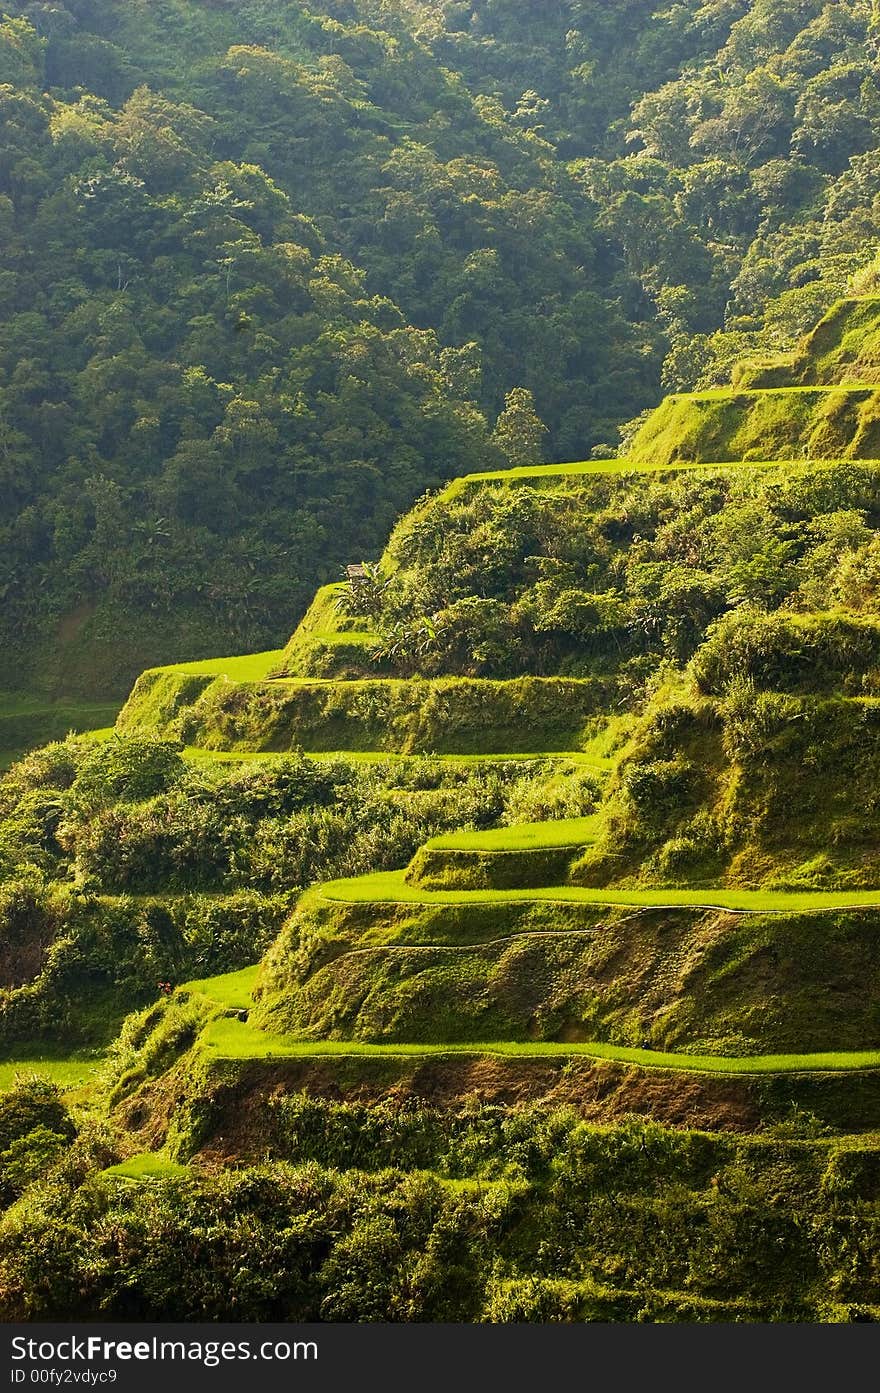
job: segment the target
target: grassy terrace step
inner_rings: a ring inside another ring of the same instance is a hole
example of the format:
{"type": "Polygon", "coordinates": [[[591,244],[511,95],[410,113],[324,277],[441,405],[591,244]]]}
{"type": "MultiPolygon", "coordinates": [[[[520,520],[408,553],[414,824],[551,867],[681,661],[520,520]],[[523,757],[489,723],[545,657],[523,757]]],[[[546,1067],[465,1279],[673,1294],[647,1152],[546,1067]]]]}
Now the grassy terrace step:
{"type": "Polygon", "coordinates": [[[576,847],[595,841],[601,822],[596,815],[577,819],[555,820],[509,826],[478,832],[461,831],[434,837],[425,844],[431,850],[453,850],[483,852],[550,849],[560,847],[576,847]]]}
{"type": "MultiPolygon", "coordinates": [[[[368,764],[373,763],[405,763],[420,759],[427,759],[451,766],[539,762],[546,761],[567,763],[600,771],[612,769],[614,761],[607,759],[599,759],[577,751],[523,752],[512,754],[403,754],[392,752],[339,750],[310,752],[308,758],[323,762],[339,760],[368,764]]],[[[184,758],[193,762],[224,763],[277,760],[285,757],[287,752],[245,751],[217,751],[188,746],[183,751],[184,758]]]]}
{"type": "Polygon", "coordinates": [[[253,1003],[252,993],[259,973],[259,965],[249,967],[209,978],[191,980],[178,988],[178,994],[193,994],[206,996],[219,1005],[232,1009],[241,1010],[249,1008],[253,1003]]]}
{"type": "Polygon", "coordinates": [[[349,592],[345,582],[323,586],[319,589],[311,605],[289,641],[272,677],[334,677],[342,679],[361,676],[377,670],[370,656],[380,643],[378,635],[359,627],[359,621],[346,615],[339,607],[340,598],[349,592]]]}
{"type": "Polygon", "coordinates": [[[266,679],[272,670],[278,667],[284,656],[285,650],[273,650],[249,655],[202,659],[164,666],[150,671],[187,676],[200,676],[226,679],[232,682],[260,682],[266,679]]]}
{"type": "Polygon", "coordinates": [[[547,1042],[507,1042],[436,1044],[412,1043],[374,1044],[356,1041],[312,1040],[306,1041],[266,1035],[245,1023],[229,1016],[210,1021],[198,1039],[201,1047],[214,1059],[235,1061],[298,1058],[346,1057],[361,1058],[440,1058],[452,1056],[501,1056],[528,1059],[572,1058],[587,1057],[654,1069],[716,1074],[761,1075],[771,1074],[848,1072],[880,1069],[880,1051],[839,1052],[732,1057],[663,1052],[594,1042],[576,1044],[547,1042]]]}
{"type": "Polygon", "coordinates": [[[670,472],[748,468],[758,469],[775,467],[779,461],[737,460],[710,462],[698,460],[676,460],[672,462],[646,459],[635,460],[630,455],[606,459],[515,467],[504,470],[476,472],[459,477],[446,486],[439,495],[440,500],[453,499],[467,489],[487,483],[522,483],[539,486],[543,483],[551,484],[560,478],[588,476],[625,476],[631,474],[659,472],[670,472]]]}
{"type": "MultiPolygon", "coordinates": [[[[237,1060],[283,1058],[318,1058],[332,1056],[375,1058],[389,1057],[504,1056],[535,1059],[588,1057],[659,1069],[711,1073],[757,1074],[854,1071],[880,1068],[880,1050],[731,1057],[663,1052],[601,1043],[509,1042],[435,1044],[413,1043],[373,1044],[359,1041],[301,1040],[267,1035],[240,1020],[229,1016],[212,1020],[200,1035],[200,1045],[215,1059],[237,1060]]],[[[248,1010],[258,969],[253,967],[234,974],[187,983],[180,991],[206,995],[219,1006],[233,1010],[248,1010]]]]}
{"type": "Polygon", "coordinates": [[[790,385],[854,383],[867,384],[880,382],[880,298],[870,297],[846,297],[833,305],[811,333],[791,352],[750,358],[736,365],[733,377],[734,385],[757,388],[790,385]]]}
{"type": "MultiPolygon", "coordinates": [[[[453,500],[466,490],[486,484],[507,483],[533,486],[550,485],[562,478],[588,476],[621,476],[656,473],[706,472],[713,475],[721,471],[747,470],[754,471],[777,469],[788,456],[777,458],[720,458],[712,460],[700,458],[684,458],[673,455],[663,459],[658,452],[653,458],[647,451],[643,456],[628,455],[603,460],[518,467],[505,470],[478,472],[459,477],[446,486],[438,496],[438,501],[453,500]]],[[[723,401],[732,395],[731,389],[714,389],[703,393],[664,399],[665,401],[703,399],[710,401],[723,401]]],[[[852,463],[851,459],[842,455],[835,458],[822,456],[808,461],[815,466],[831,467],[852,463]]],[[[774,389],[778,392],[795,391],[839,391],[839,388],[813,388],[774,389]]],[[[860,463],[880,463],[880,457],[875,460],[860,457],[860,463]]],[[[863,386],[854,390],[871,391],[863,386]]]]}
{"type": "Polygon", "coordinates": [[[880,454],[880,386],[796,386],[755,389],[721,388],[697,393],[668,396],[650,416],[633,439],[629,458],[635,464],[668,465],[687,460],[707,464],[738,459],[744,462],[774,460],[838,461],[842,459],[876,461],[880,454]]]}
{"type": "MultiPolygon", "coordinates": [[[[756,1075],[853,1072],[880,1069],[880,1050],[846,1051],[730,1056],[665,1052],[598,1042],[571,1043],[506,1041],[470,1043],[404,1043],[376,1044],[362,1041],[306,1040],[270,1035],[231,1015],[212,1019],[201,1033],[199,1043],[211,1059],[238,1061],[284,1058],[427,1058],[500,1056],[521,1059],[593,1058],[653,1069],[715,1074],[756,1075]]],[[[190,982],[178,989],[180,994],[200,994],[228,1011],[247,1011],[253,1004],[252,993],[260,968],[253,967],[234,973],[190,982]]]]}
{"type": "Polygon", "coordinates": [[[103,1056],[91,1052],[79,1051],[65,1055],[45,1052],[43,1047],[38,1044],[31,1047],[20,1046],[13,1056],[0,1060],[0,1092],[8,1090],[20,1079],[39,1078],[53,1083],[64,1089],[82,1086],[94,1078],[103,1065],[103,1056]]]}
{"type": "Polygon", "coordinates": [[[457,832],[432,838],[419,849],[406,871],[407,882],[426,890],[463,889],[502,889],[545,885],[567,879],[570,863],[597,839],[600,823],[598,816],[524,824],[477,832],[457,832]]]}
{"type": "Polygon", "coordinates": [[[189,1168],[174,1161],[159,1153],[147,1152],[135,1155],[122,1162],[105,1169],[102,1174],[132,1181],[160,1180],[182,1178],[189,1174],[189,1168]]]}
{"type": "Polygon", "coordinates": [[[682,889],[626,888],[585,888],[567,885],[545,886],[527,889],[427,891],[407,883],[404,872],[389,872],[325,883],[310,892],[330,902],[444,905],[459,905],[534,901],[629,906],[655,909],[670,908],[716,909],[758,914],[880,908],[880,890],[826,891],[751,890],[722,888],[682,889]]]}
{"type": "MultiPolygon", "coordinates": [[[[453,767],[544,762],[563,763],[602,772],[610,771],[616,763],[613,759],[579,751],[535,751],[512,754],[407,754],[379,751],[356,751],[340,749],[333,751],[321,751],[309,752],[308,758],[320,762],[344,761],[359,764],[404,764],[423,759],[453,767]]],[[[229,764],[262,763],[277,761],[289,757],[289,751],[210,750],[195,746],[184,746],[182,753],[183,758],[193,764],[229,764]]],[[[114,727],[108,727],[85,733],[88,739],[94,741],[107,741],[114,737],[114,727]]]]}
{"type": "Polygon", "coordinates": [[[538,742],[545,751],[562,755],[578,749],[586,742],[587,722],[607,708],[616,689],[613,677],[576,678],[526,677],[502,680],[450,677],[413,681],[379,678],[356,681],[296,679],[278,681],[234,680],[227,670],[217,676],[192,670],[199,665],[186,665],[187,669],[152,669],[141,675],[116,725],[121,734],[145,733],[182,739],[185,744],[207,749],[281,752],[299,747],[308,752],[331,752],[346,749],[364,752],[418,754],[529,754],[538,742]]]}

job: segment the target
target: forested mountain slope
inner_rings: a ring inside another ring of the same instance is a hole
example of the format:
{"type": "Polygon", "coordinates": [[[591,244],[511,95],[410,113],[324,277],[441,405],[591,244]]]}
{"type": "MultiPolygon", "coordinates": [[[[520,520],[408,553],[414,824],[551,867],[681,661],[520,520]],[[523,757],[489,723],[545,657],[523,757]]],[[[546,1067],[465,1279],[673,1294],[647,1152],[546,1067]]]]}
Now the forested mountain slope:
{"type": "Polygon", "coordinates": [[[613,443],[618,425],[656,400],[662,357],[670,387],[720,380],[745,343],[786,347],[872,257],[878,117],[871,6],[863,0],[655,5],[521,4],[357,0],[310,9],[299,0],[7,3],[0,24],[3,141],[0,377],[3,637],[0,685],[118,696],[145,662],[279,644],[317,577],[334,579],[342,562],[375,553],[395,514],[442,478],[506,462],[488,432],[512,388],[532,390],[537,411],[523,447],[529,457],[582,458],[613,443]]]}

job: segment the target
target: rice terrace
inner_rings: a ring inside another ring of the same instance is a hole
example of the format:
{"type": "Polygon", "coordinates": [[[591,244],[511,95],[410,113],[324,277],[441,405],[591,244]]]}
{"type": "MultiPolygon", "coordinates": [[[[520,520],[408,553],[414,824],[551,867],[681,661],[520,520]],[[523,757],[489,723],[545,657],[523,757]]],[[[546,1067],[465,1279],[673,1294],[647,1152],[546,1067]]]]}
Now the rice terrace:
{"type": "Polygon", "coordinates": [[[874,8],[861,0],[607,5],[554,0],[539,23],[526,6],[398,0],[15,4],[0,5],[0,315],[0,491],[6,558],[0,578],[0,1310],[5,1321],[864,1323],[880,1320],[880,288],[874,8]]]}

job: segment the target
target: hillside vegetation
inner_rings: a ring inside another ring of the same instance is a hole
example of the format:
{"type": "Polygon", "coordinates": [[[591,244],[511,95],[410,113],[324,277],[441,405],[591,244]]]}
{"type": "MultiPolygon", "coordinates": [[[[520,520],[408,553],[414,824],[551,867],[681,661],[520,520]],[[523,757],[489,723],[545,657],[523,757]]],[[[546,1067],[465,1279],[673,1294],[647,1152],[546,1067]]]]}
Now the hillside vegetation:
{"type": "Polygon", "coordinates": [[[0,779],[3,956],[0,1031],[14,1087],[0,1098],[1,1183],[10,1206],[0,1224],[1,1310],[9,1317],[229,1315],[223,1274],[235,1266],[238,1319],[874,1321],[880,1312],[872,1252],[880,1097],[880,1002],[876,990],[880,828],[876,803],[880,649],[876,568],[879,470],[856,415],[803,448],[802,390],[872,394],[876,300],[841,303],[784,360],[744,362],[732,387],[663,402],[620,459],[472,472],[420,502],[396,527],[382,557],[348,582],[322,587],[285,649],[150,669],[139,678],[113,730],[33,752],[0,779]],[[759,458],[737,459],[733,429],[710,462],[711,414],[778,412],[779,429],[759,458]],[[176,1254],[210,1221],[212,1238],[182,1270],[176,1254]],[[241,1233],[260,1235],[260,1274],[243,1255],[241,1233]]]}
{"type": "MultiPolygon", "coordinates": [[[[869,292],[877,233],[875,173],[880,120],[873,69],[874,15],[868,0],[827,0],[615,5],[569,0],[535,6],[339,0],[312,11],[298,0],[6,3],[0,15],[0,117],[6,154],[0,176],[0,418],[3,422],[0,687],[112,701],[148,664],[280,645],[317,580],[337,581],[340,564],[375,556],[394,518],[426,489],[468,470],[612,452],[619,423],[651,405],[661,378],[673,390],[720,383],[746,347],[786,351],[858,273],[869,292]]],[[[762,417],[740,459],[779,426],[762,417]]]]}
{"type": "Polygon", "coordinates": [[[7,7],[0,19],[0,115],[7,123],[4,345],[0,386],[9,672],[44,688],[40,699],[10,698],[10,712],[85,710],[49,700],[58,689],[129,694],[113,726],[46,744],[0,774],[0,1316],[8,1320],[623,1321],[873,1322],[880,1319],[876,1233],[880,1175],[880,540],[880,299],[877,294],[875,7],[858,0],[510,4],[269,0],[70,1],[7,7]]]}

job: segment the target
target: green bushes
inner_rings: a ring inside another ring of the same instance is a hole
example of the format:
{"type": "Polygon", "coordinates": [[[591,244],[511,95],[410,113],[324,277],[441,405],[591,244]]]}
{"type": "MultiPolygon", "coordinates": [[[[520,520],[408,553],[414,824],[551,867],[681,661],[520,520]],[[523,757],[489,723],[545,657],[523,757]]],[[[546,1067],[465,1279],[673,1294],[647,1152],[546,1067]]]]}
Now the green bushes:
{"type": "Polygon", "coordinates": [[[464,825],[489,828],[539,794],[548,773],[542,762],[456,765],[420,758],[366,764],[309,760],[300,753],[259,763],[190,766],[182,760],[176,743],[139,738],[118,738],[101,745],[66,742],[31,755],[0,781],[0,1043],[53,1039],[92,1044],[107,1040],[125,1012],[155,998],[158,982],[212,975],[254,963],[273,940],[296,891],[317,879],[406,865],[423,840],[464,825]]]}
{"type": "Polygon", "coordinates": [[[795,889],[870,889],[877,886],[880,866],[877,855],[878,701],[874,696],[821,695],[822,680],[833,690],[845,665],[856,686],[855,650],[867,666],[877,636],[873,622],[837,616],[762,615],[746,611],[721,623],[692,664],[693,683],[666,680],[635,723],[611,779],[603,809],[601,842],[585,854],[572,873],[574,883],[592,887],[635,882],[645,885],[795,889]],[[761,690],[764,682],[790,690],[761,690]],[[697,683],[714,694],[705,696],[694,690],[697,683]]]}
{"type": "Polygon", "coordinates": [[[21,1082],[0,1097],[0,1206],[7,1207],[59,1162],[76,1133],[76,1126],[56,1087],[42,1080],[32,1079],[21,1082]]]}
{"type": "Polygon", "coordinates": [[[212,684],[212,676],[182,672],[174,668],[163,669],[158,668],[145,671],[138,678],[117,720],[116,729],[125,736],[135,730],[157,732],[169,729],[176,717],[194,703],[212,684]]]}
{"type": "Polygon", "coordinates": [[[0,989],[14,989],[32,980],[41,970],[48,950],[64,922],[65,894],[33,870],[26,869],[0,883],[0,989]]]}
{"type": "MultiPolygon", "coordinates": [[[[572,1109],[473,1106],[455,1110],[383,1104],[375,1107],[277,1095],[259,1115],[271,1154],[291,1157],[233,1171],[187,1172],[141,1184],[93,1172],[29,1191],[0,1226],[1,1313],[5,1320],[79,1319],[98,1309],[108,1318],[320,1321],[847,1320],[877,1305],[878,1287],[871,1260],[872,1200],[849,1194],[843,1210],[822,1177],[846,1161],[845,1150],[822,1142],[761,1141],[671,1130],[634,1121],[611,1127],[587,1126],[572,1109]]],[[[864,1160],[877,1149],[874,1138],[859,1148],[864,1160]]]]}
{"type": "Polygon", "coordinates": [[[64,1309],[72,1318],[89,1310],[161,1320],[223,1319],[230,1315],[230,1290],[235,1292],[234,1318],[245,1320],[472,1320],[478,1318],[485,1279],[481,1262],[491,1235],[496,1242],[509,1205],[503,1195],[451,1192],[432,1176],[345,1177],[313,1167],[299,1170],[274,1165],[210,1178],[158,1180],[147,1186],[96,1177],[77,1194],[69,1210],[64,1200],[32,1201],[23,1231],[13,1219],[0,1246],[6,1273],[4,1315],[17,1311],[28,1320],[64,1309]],[[97,1234],[106,1225],[111,1240],[101,1245],[97,1234]],[[80,1233],[80,1258],[74,1256],[73,1234],[80,1233]]]}
{"type": "Polygon", "coordinates": [[[74,806],[92,812],[101,807],[117,803],[137,803],[167,790],[182,779],[186,769],[178,744],[150,739],[129,739],[112,739],[88,751],[77,770],[74,806]]]}
{"type": "Polygon", "coordinates": [[[693,660],[691,670],[701,693],[720,695],[733,681],[751,681],[758,689],[787,692],[872,692],[880,683],[880,623],[874,618],[843,614],[768,614],[758,611],[738,610],[727,616],[709,631],[708,638],[693,660]]]}
{"type": "Polygon", "coordinates": [[[54,1085],[35,1079],[21,1083],[11,1090],[0,1095],[0,1151],[5,1152],[17,1141],[21,1140],[37,1129],[42,1129],[68,1140],[74,1136],[76,1130],[67,1107],[62,1101],[59,1091],[54,1085]]]}
{"type": "Polygon", "coordinates": [[[318,636],[305,641],[285,661],[283,676],[306,677],[322,679],[355,680],[372,675],[381,675],[388,666],[373,657],[380,641],[377,636],[365,633],[345,633],[337,635],[318,636]]]}
{"type": "MultiPolygon", "coordinates": [[[[439,832],[463,825],[489,826],[505,813],[509,785],[521,791],[526,780],[515,766],[420,770],[409,776],[404,765],[357,766],[344,761],[316,762],[299,756],[240,767],[218,765],[208,777],[195,772],[168,793],[135,805],[117,804],[85,817],[69,812],[60,834],[81,884],[106,893],[251,889],[286,895],[319,879],[405,865],[422,841],[439,832]],[[406,787],[407,781],[429,784],[427,788],[406,787]]],[[[532,772],[533,783],[541,782],[540,765],[532,772]]]]}
{"type": "Polygon", "coordinates": [[[643,762],[627,761],[621,772],[621,785],[639,820],[651,824],[665,824],[671,815],[681,814],[682,807],[694,804],[697,787],[698,770],[681,756],[674,759],[643,762]]]}
{"type": "Polygon", "coordinates": [[[289,905],[289,896],[266,896],[247,891],[220,897],[198,897],[106,900],[54,887],[28,888],[26,904],[14,883],[3,891],[12,909],[0,923],[10,942],[5,952],[6,982],[0,989],[0,1041],[6,1048],[37,1040],[56,1040],[71,1044],[103,1044],[111,1037],[127,1012],[155,998],[160,981],[178,981],[199,972],[215,974],[254,962],[276,936],[289,905]],[[15,915],[26,915],[15,939],[15,915]]]}
{"type": "Polygon", "coordinates": [[[880,519],[880,477],[873,465],[854,462],[809,463],[799,459],[783,468],[738,469],[558,476],[535,485],[487,482],[429,497],[397,526],[383,560],[384,581],[371,624],[386,633],[430,619],[433,633],[414,665],[427,676],[448,673],[508,677],[521,673],[584,675],[649,670],[661,657],[681,664],[691,658],[714,620],[738,606],[814,608],[832,603],[870,611],[873,604],[872,528],[880,519]]]}

